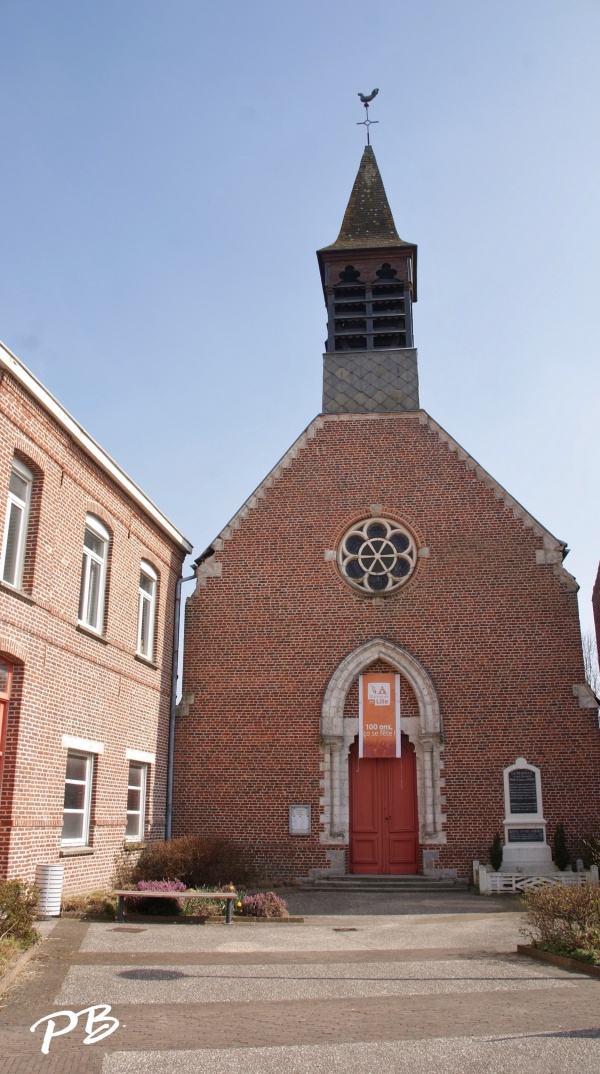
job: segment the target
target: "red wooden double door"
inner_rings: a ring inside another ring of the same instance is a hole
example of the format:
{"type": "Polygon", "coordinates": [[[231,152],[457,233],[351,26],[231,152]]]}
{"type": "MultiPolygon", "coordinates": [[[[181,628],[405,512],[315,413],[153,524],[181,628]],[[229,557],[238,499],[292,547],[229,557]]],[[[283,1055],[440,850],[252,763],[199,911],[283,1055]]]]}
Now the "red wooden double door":
{"type": "Polygon", "coordinates": [[[351,747],[349,760],[350,776],[350,872],[358,874],[415,874],[418,870],[418,825],[415,758],[414,748],[407,737],[402,735],[401,758],[387,759],[359,759],[357,742],[351,747]]]}

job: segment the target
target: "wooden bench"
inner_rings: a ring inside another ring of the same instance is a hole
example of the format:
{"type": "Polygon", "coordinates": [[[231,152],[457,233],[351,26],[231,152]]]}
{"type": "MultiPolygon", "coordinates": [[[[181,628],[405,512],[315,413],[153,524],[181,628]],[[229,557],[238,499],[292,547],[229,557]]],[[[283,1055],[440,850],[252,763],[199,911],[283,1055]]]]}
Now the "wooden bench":
{"type": "Polygon", "coordinates": [[[154,898],[187,899],[191,898],[196,899],[226,900],[225,924],[232,925],[233,902],[239,898],[237,892],[201,892],[190,889],[183,891],[167,892],[147,890],[143,891],[122,889],[113,891],[118,898],[118,907],[117,922],[124,923],[124,898],[154,898]]]}

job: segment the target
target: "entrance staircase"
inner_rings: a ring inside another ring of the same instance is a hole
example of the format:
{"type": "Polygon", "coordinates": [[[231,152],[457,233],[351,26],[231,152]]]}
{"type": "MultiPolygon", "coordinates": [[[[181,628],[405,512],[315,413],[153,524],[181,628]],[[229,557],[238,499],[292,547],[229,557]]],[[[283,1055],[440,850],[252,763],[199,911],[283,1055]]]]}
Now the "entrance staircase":
{"type": "Polygon", "coordinates": [[[370,875],[348,874],[328,877],[300,878],[300,887],[304,890],[361,892],[380,892],[396,894],[433,894],[443,892],[463,892],[467,890],[468,881],[458,879],[429,877],[421,875],[370,875]]]}

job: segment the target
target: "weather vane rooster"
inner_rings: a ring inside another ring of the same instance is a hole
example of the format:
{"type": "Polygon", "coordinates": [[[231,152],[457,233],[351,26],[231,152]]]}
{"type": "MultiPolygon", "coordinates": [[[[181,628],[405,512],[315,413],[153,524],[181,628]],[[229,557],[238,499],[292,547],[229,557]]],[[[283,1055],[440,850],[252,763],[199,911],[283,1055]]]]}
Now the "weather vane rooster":
{"type": "Polygon", "coordinates": [[[368,95],[359,92],[358,95],[365,108],[366,116],[366,120],[356,124],[359,125],[365,125],[367,132],[367,144],[370,145],[370,133],[369,129],[371,124],[378,123],[378,121],[371,121],[369,118],[369,105],[377,95],[380,89],[376,88],[368,95]]]}

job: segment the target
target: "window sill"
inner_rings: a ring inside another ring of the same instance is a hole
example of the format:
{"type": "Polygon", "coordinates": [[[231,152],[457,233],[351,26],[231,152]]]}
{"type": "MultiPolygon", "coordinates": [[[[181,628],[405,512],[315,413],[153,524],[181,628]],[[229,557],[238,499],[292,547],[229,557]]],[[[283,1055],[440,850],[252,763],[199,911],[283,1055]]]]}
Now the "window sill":
{"type": "Polygon", "coordinates": [[[138,852],[144,849],[145,845],[145,841],[133,840],[125,841],[123,848],[124,852],[128,853],[133,852],[138,852]]]}
{"type": "Polygon", "coordinates": [[[59,857],[71,857],[88,855],[92,855],[94,852],[93,848],[89,846],[62,846],[59,852],[59,857]]]}
{"type": "Polygon", "coordinates": [[[155,670],[158,670],[158,665],[151,660],[139,653],[134,653],[134,659],[147,666],[155,670]]]}
{"type": "Polygon", "coordinates": [[[21,589],[11,586],[0,579],[0,591],[11,594],[26,603],[32,605],[36,604],[35,599],[30,595],[21,589]]]}
{"type": "Polygon", "coordinates": [[[76,626],[76,630],[89,637],[94,639],[102,644],[107,645],[109,644],[108,640],[106,636],[95,631],[91,628],[80,622],[78,622],[76,626]]]}

